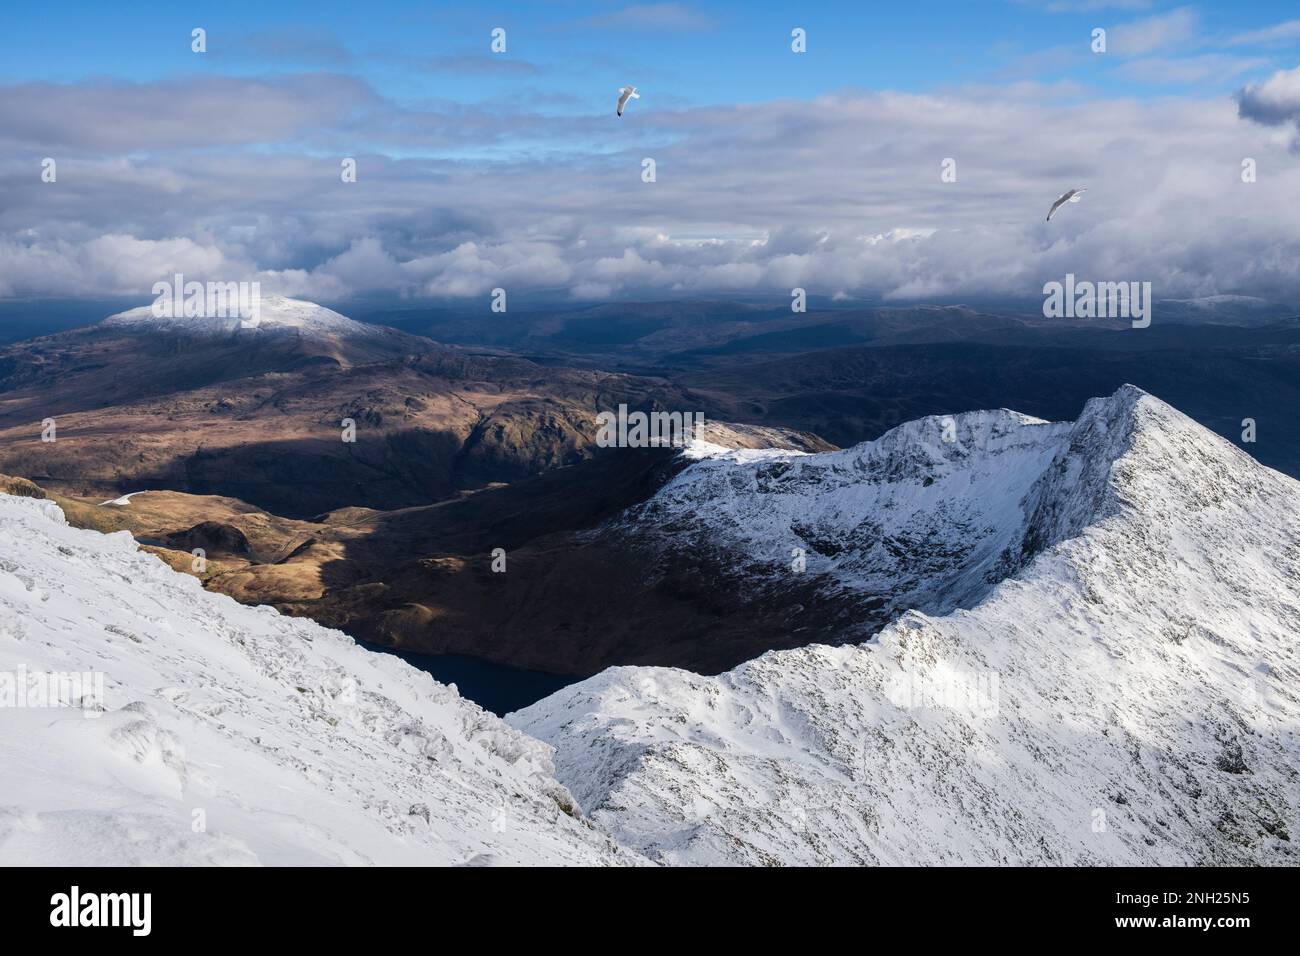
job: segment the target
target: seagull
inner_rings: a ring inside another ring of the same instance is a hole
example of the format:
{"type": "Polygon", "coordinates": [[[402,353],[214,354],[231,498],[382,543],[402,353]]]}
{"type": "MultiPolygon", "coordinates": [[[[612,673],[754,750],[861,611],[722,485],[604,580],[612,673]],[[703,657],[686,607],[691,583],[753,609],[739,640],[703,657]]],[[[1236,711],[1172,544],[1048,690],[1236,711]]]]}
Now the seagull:
{"type": "Polygon", "coordinates": [[[1047,216],[1047,220],[1050,221],[1051,217],[1060,206],[1067,202],[1079,202],[1082,194],[1088,187],[1077,187],[1068,191],[1056,200],[1052,205],[1047,216]]]}
{"type": "Polygon", "coordinates": [[[619,89],[620,96],[617,107],[617,115],[621,117],[625,106],[629,99],[641,98],[635,86],[629,86],[619,89]]]}

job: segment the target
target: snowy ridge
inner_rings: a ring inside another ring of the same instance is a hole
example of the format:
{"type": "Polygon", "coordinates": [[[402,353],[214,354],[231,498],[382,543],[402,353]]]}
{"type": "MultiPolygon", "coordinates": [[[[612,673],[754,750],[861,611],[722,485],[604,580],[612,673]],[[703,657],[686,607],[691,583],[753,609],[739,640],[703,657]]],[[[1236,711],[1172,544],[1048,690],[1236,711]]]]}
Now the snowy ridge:
{"type": "Polygon", "coordinates": [[[365,651],[341,633],[202,590],[198,581],[139,551],[127,532],[104,535],[67,526],[58,507],[47,501],[0,495],[0,692],[0,704],[0,864],[38,865],[638,863],[582,821],[566,790],[555,781],[549,750],[397,658],[365,651]],[[98,671],[104,676],[102,707],[88,718],[79,707],[14,706],[16,675],[98,671]]]}
{"type": "Polygon", "coordinates": [[[791,543],[809,546],[809,572],[846,594],[897,592],[932,609],[903,613],[868,643],[772,652],[715,677],[655,667],[615,667],[500,721],[396,658],[369,653],[338,632],[213,594],[142,552],[129,537],[71,529],[51,501],[0,496],[0,864],[646,863],[1129,864],[1296,864],[1300,791],[1300,484],[1266,468],[1153,397],[1129,387],[1089,403],[1076,423],[1048,424],[1003,410],[909,423],[869,444],[823,455],[693,448],[699,459],[613,529],[736,555],[760,588],[782,580],[791,543]],[[5,704],[5,679],[31,672],[99,671],[106,681],[99,712],[5,704]]]}
{"type": "Polygon", "coordinates": [[[152,305],[139,307],[109,317],[100,322],[101,327],[180,332],[201,335],[225,334],[234,332],[296,334],[300,336],[323,337],[371,338],[401,335],[395,330],[359,322],[312,302],[297,300],[278,295],[263,295],[260,300],[260,311],[256,328],[244,328],[246,317],[191,316],[159,317],[154,315],[152,305]]]}
{"type": "MultiPolygon", "coordinates": [[[[1027,444],[1055,450],[1027,484],[1020,512],[1028,517],[1003,553],[1000,572],[1011,573],[976,606],[940,617],[908,612],[866,645],[775,651],[714,678],[664,668],[614,668],[509,717],[516,726],[555,745],[558,773],[594,821],[625,844],[668,863],[1105,864],[1296,864],[1300,809],[1300,574],[1300,484],[1265,467],[1148,394],[1128,387],[1090,404],[1074,425],[1048,426],[992,412],[994,457],[1027,444]]],[[[952,479],[959,452],[935,446],[923,421],[864,448],[798,460],[804,479],[818,466],[831,498],[844,494],[834,468],[886,475],[931,468],[936,484],[952,479]]],[[[707,461],[689,468],[670,497],[702,484],[731,487],[730,515],[782,508],[780,493],[737,473],[735,464],[707,461]]],[[[743,530],[711,522],[734,541],[743,530]]],[[[837,503],[822,516],[853,517],[837,503]]]]}
{"type": "Polygon", "coordinates": [[[811,455],[767,449],[730,451],[697,440],[683,454],[699,461],[681,472],[653,498],[598,532],[641,543],[667,560],[680,553],[711,554],[719,565],[739,568],[751,589],[778,591],[814,580],[822,594],[855,610],[841,637],[864,640],[890,619],[913,607],[940,614],[975,602],[1005,575],[1008,549],[1017,551],[1026,533],[1025,495],[1069,441],[1071,425],[1046,423],[1005,409],[922,419],[895,428],[877,440],[839,451],[811,455]],[[791,573],[796,548],[806,562],[805,572],[791,573]]]}

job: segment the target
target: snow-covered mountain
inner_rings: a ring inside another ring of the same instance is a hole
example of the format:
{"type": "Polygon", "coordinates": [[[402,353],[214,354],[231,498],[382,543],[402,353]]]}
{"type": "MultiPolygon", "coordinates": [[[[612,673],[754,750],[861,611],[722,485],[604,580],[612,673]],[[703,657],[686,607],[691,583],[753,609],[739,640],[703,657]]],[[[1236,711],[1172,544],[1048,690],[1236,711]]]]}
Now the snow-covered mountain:
{"type": "Polygon", "coordinates": [[[1295,864],[1300,801],[1300,483],[1269,470],[1153,397],[1130,387],[1089,403],[1077,422],[1053,425],[1001,411],[914,422],[858,448],[816,455],[694,446],[690,464],[652,498],[595,533],[636,535],[668,555],[704,548],[765,594],[800,575],[844,607],[870,607],[892,621],[868,642],[771,652],[715,677],[660,667],[615,667],[500,721],[398,660],[364,651],[341,633],[212,594],[138,549],[129,537],[71,529],[53,503],[0,495],[0,704],[19,675],[93,671],[105,680],[87,718],[78,708],[0,706],[0,863],[774,863],[1295,864]],[[806,571],[790,568],[790,549],[805,550],[806,571]]]}
{"type": "Polygon", "coordinates": [[[931,613],[907,612],[867,644],[772,652],[714,678],[666,668],[614,668],[510,716],[514,725],[556,746],[558,774],[593,820],[627,846],[667,863],[1110,864],[1295,863],[1300,806],[1300,484],[1263,466],[1153,397],[1130,387],[1090,403],[1074,424],[1049,425],[1004,412],[956,416],[956,440],[943,442],[941,419],[911,423],[873,444],[820,456],[722,454],[691,466],[635,517],[667,541],[681,534],[700,546],[728,552],[764,588],[796,545],[832,587],[930,603],[931,613]],[[901,572],[897,594],[883,590],[901,572]]]}
{"type": "Polygon", "coordinates": [[[548,749],[396,658],[363,650],[342,633],[204,591],[198,583],[139,550],[127,532],[105,535],[68,527],[59,508],[49,501],[0,496],[0,864],[351,864],[638,863],[584,823],[553,773],[548,749]],[[51,674],[100,674],[55,692],[51,674]],[[41,707],[55,694],[80,706],[41,707]]]}
{"type": "Polygon", "coordinates": [[[395,330],[356,321],[315,303],[272,294],[261,296],[255,326],[249,316],[234,314],[219,316],[155,315],[153,305],[139,307],[107,317],[98,326],[103,329],[119,329],[181,332],[200,335],[226,334],[231,332],[292,333],[300,336],[323,337],[378,338],[403,335],[395,330]]]}
{"type": "Polygon", "coordinates": [[[1069,440],[1071,425],[1045,423],[1014,412],[1001,410],[923,419],[899,426],[877,440],[839,451],[812,455],[773,450],[727,450],[699,441],[685,451],[700,461],[677,476],[653,498],[596,533],[633,542],[659,555],[658,564],[673,565],[688,555],[709,555],[716,564],[731,566],[735,578],[755,594],[816,591],[819,604],[839,608],[840,642],[870,636],[884,623],[913,607],[940,614],[975,602],[1006,574],[1007,552],[1025,536],[1023,498],[1069,440]]]}
{"type": "Polygon", "coordinates": [[[238,318],[155,319],[148,307],[90,326],[0,348],[0,473],[41,479],[54,490],[105,500],[142,488],[231,495],[272,511],[302,518],[353,505],[383,510],[423,505],[496,482],[514,482],[595,455],[595,410],[627,403],[640,407],[688,407],[682,393],[664,380],[553,365],[444,347],[424,337],[346,319],[319,306],[266,296],[257,328],[240,328],[238,318]],[[41,441],[40,422],[57,420],[58,441],[41,441]],[[340,440],[354,424],[356,441],[340,440]]]}

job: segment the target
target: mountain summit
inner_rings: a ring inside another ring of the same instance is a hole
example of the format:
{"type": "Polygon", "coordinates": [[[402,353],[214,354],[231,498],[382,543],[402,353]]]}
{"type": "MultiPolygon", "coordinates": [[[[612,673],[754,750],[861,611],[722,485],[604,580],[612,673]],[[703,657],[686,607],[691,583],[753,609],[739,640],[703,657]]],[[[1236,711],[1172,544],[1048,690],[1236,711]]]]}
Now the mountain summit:
{"type": "Polygon", "coordinates": [[[263,332],[269,333],[292,332],[302,336],[320,336],[366,338],[399,337],[415,341],[411,337],[384,326],[368,324],[356,321],[315,303],[273,294],[260,297],[256,326],[250,326],[248,318],[236,315],[224,316],[156,316],[152,305],[140,307],[110,316],[99,323],[99,329],[116,328],[158,331],[181,331],[193,334],[219,334],[240,331],[248,333],[263,332]]]}
{"type": "Polygon", "coordinates": [[[865,644],[774,651],[713,678],[667,668],[614,668],[512,715],[514,725],[557,746],[558,773],[591,817],[622,843],[669,863],[1068,864],[1295,864],[1300,761],[1300,650],[1300,483],[1267,468],[1147,393],[1129,387],[1090,403],[1073,425],[1052,426],[999,413],[959,416],[959,436],[986,425],[983,443],[934,443],[935,422],[912,423],[870,446],[792,460],[776,475],[771,461],[707,461],[687,470],[648,507],[645,515],[690,514],[744,566],[798,539],[826,567],[824,586],[871,590],[883,555],[874,542],[914,530],[909,566],[931,557],[974,605],[940,614],[908,611],[865,644]],[[970,581],[991,580],[982,597],[970,581]]]}

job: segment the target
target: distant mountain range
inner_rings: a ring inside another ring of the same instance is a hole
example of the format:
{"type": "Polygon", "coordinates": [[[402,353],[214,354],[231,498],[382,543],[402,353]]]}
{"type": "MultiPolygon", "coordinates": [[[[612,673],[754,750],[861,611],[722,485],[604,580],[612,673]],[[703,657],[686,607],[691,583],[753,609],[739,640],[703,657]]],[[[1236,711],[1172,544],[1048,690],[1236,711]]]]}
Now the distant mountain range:
{"type": "MultiPolygon", "coordinates": [[[[698,299],[560,306],[535,306],[485,318],[484,308],[364,308],[362,318],[445,342],[476,347],[502,348],[524,354],[592,363],[612,368],[644,369],[712,367],[736,359],[788,356],[813,350],[861,345],[894,345],[994,339],[1011,342],[1025,335],[1131,330],[1128,322],[1115,320],[1046,318],[1040,301],[957,304],[877,303],[839,302],[815,297],[806,301],[806,312],[792,312],[791,300],[698,299]]],[[[1212,324],[1237,329],[1293,322],[1300,314],[1300,308],[1250,296],[1222,295],[1180,300],[1160,299],[1154,303],[1153,326],[1212,324]]]]}
{"type": "Polygon", "coordinates": [[[1156,300],[1151,328],[1135,329],[1123,321],[1047,319],[1032,303],[993,305],[871,305],[811,303],[807,313],[792,313],[788,302],[684,301],[541,309],[492,317],[466,310],[377,312],[371,316],[448,343],[512,350],[547,363],[613,369],[665,379],[714,420],[764,424],[811,432],[842,448],[878,437],[891,428],[923,416],[1005,406],[1048,420],[1074,419],[1086,400],[1132,382],[1168,402],[1229,440],[1240,443],[1247,418],[1256,422],[1250,454],[1272,467],[1300,477],[1300,419],[1284,411],[1300,402],[1300,308],[1248,296],[1214,296],[1183,300],[1156,300]]]}
{"type": "MultiPolygon", "coordinates": [[[[310,303],[268,296],[258,329],[242,328],[237,320],[161,320],[142,307],[91,326],[0,349],[0,472],[26,478],[75,506],[74,522],[130,532],[179,570],[190,570],[196,547],[208,557],[201,575],[209,588],[329,624],[381,645],[424,654],[457,654],[555,674],[585,676],[619,664],[675,665],[715,674],[772,649],[864,639],[911,607],[935,613],[973,604],[1002,573],[997,563],[1013,526],[981,508],[1013,509],[1045,449],[1019,444],[996,450],[1003,472],[960,472],[963,481],[1005,482],[975,498],[920,485],[917,496],[952,502],[935,513],[902,511],[875,471],[887,450],[913,449],[906,466],[921,477],[929,465],[916,455],[938,426],[913,420],[1005,405],[1053,422],[1073,419],[1086,398],[1138,380],[1235,442],[1254,418],[1258,441],[1244,446],[1264,462],[1300,475],[1300,422],[1284,412],[1287,395],[1300,404],[1300,326],[1153,325],[1149,330],[1061,328],[954,308],[827,313],[845,322],[867,322],[884,337],[946,340],[820,349],[781,359],[732,356],[707,370],[694,365],[639,375],[457,347],[345,317],[310,303]],[[756,470],[727,471],[716,460],[694,467],[668,449],[600,448],[594,416],[619,405],[704,412],[710,440],[724,448],[840,453],[808,459],[775,457],[756,470]],[[865,517],[852,530],[824,523],[791,488],[813,473],[862,506],[865,517]],[[754,480],[766,493],[752,511],[733,515],[725,494],[754,480]],[[759,565],[753,555],[739,528],[763,529],[766,551],[759,565]],[[805,550],[806,573],[787,574],[795,547],[805,550]],[[43,420],[54,419],[58,440],[42,442],[43,420]],[[674,514],[667,494],[699,505],[674,514]],[[505,555],[508,574],[490,569],[496,548],[505,555]],[[354,423],[356,442],[343,441],[343,420],[354,423]],[[95,506],[138,491],[123,506],[95,506]],[[857,587],[839,580],[850,568],[857,587]]],[[[736,303],[710,318],[699,304],[674,303],[669,313],[647,305],[626,317],[712,336],[718,323],[778,320],[736,303]]],[[[974,419],[958,414],[962,427],[1021,435],[1019,413],[990,412],[974,419]]],[[[613,306],[595,311],[617,329],[613,306]]],[[[992,461],[970,459],[962,467],[993,468],[992,461]]]]}
{"type": "Polygon", "coordinates": [[[358,323],[313,304],[272,297],[263,303],[259,328],[241,328],[238,319],[157,319],[142,308],[87,327],[0,348],[0,471],[31,478],[65,493],[106,497],[149,488],[232,495],[291,516],[304,517],[346,506],[390,508],[428,504],[466,490],[525,477],[590,458],[596,450],[595,409],[619,406],[694,410],[666,380],[535,364],[512,356],[475,354],[389,329],[358,323]],[[54,419],[56,441],[42,441],[48,419],[54,419]],[[344,441],[345,419],[354,424],[356,441],[344,441]]]}

